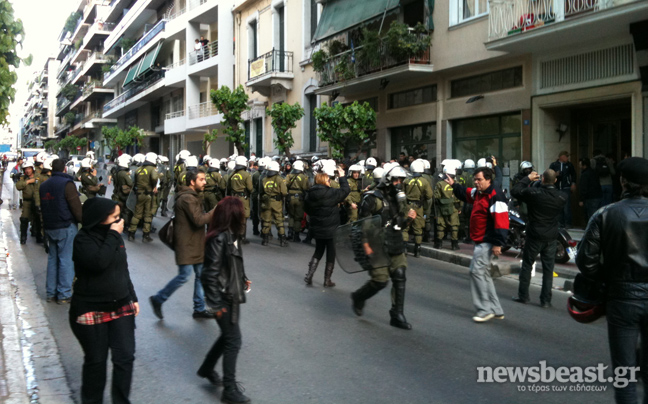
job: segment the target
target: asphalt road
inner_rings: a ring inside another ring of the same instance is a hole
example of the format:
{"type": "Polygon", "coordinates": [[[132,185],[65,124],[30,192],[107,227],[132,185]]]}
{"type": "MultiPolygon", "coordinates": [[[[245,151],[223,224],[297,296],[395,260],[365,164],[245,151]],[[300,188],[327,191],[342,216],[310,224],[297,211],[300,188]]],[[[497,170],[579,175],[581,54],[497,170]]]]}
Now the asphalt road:
{"type": "MultiPolygon", "coordinates": [[[[474,324],[467,269],[431,259],[409,257],[407,279],[406,315],[414,330],[406,331],[389,326],[390,294],[387,288],[367,302],[363,318],[352,314],[349,294],[369,279],[365,273],[347,274],[337,269],[332,278],[338,286],[328,289],[323,288],[323,265],[317,270],[313,287],[305,287],[303,279],[313,247],[294,243],[281,249],[275,236],[268,247],[261,247],[259,238],[252,236],[252,243],[244,249],[246,271],[253,284],[241,316],[243,344],[238,363],[238,377],[254,403],[514,403],[613,402],[612,386],[608,383],[604,392],[530,392],[532,382],[479,383],[477,368],[483,366],[539,366],[539,361],[547,361],[547,366],[595,366],[599,363],[609,364],[605,321],[583,326],[575,322],[565,312],[567,293],[554,291],[553,309],[543,309],[538,306],[539,287],[532,286],[533,304],[521,305],[509,300],[517,292],[517,281],[499,278],[495,283],[507,318],[482,324],[474,324]]],[[[137,320],[137,348],[132,395],[132,403],[201,403],[218,401],[221,392],[196,376],[195,372],[219,333],[215,320],[192,320],[192,281],[179,289],[163,307],[165,319],[158,322],[148,303],[148,297],[164,286],[177,272],[172,251],[155,238],[154,243],[142,244],[140,231],[135,242],[125,241],[132,279],[143,309],[137,320]]],[[[66,306],[48,304],[45,309],[62,357],[70,387],[78,401],[83,353],[69,328],[66,306]]],[[[31,237],[24,249],[38,288],[39,296],[44,300],[46,253],[31,237]]],[[[580,383],[555,383],[551,384],[535,383],[539,388],[570,387],[580,383]]],[[[156,218],[153,223],[160,229],[165,219],[156,218]]],[[[19,212],[13,212],[14,224],[18,224],[19,212]]]]}

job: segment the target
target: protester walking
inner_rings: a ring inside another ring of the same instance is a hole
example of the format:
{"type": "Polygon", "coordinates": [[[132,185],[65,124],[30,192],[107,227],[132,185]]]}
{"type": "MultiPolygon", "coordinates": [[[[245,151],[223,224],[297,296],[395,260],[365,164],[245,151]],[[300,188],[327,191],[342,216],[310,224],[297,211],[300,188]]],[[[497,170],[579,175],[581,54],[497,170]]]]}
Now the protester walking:
{"type": "Polygon", "coordinates": [[[473,177],[475,188],[467,188],[455,182],[449,175],[446,180],[453,188],[454,195],[462,201],[473,204],[470,220],[470,236],[475,244],[473,255],[470,266],[471,288],[473,302],[477,314],[472,318],[476,322],[486,322],[493,318],[504,319],[504,313],[499,301],[489,270],[492,257],[501,255],[501,249],[507,238],[509,225],[507,201],[501,190],[493,184],[494,171],[486,167],[481,167],[475,170],[473,177]]]}
{"type": "Polygon", "coordinates": [[[236,381],[236,364],[241,345],[241,332],[239,324],[240,312],[240,304],[246,303],[246,291],[249,291],[251,282],[247,279],[243,263],[242,240],[246,218],[244,206],[240,199],[229,196],[220,201],[213,214],[206,237],[204,267],[201,277],[207,303],[215,315],[221,334],[208,353],[197,373],[201,377],[208,379],[214,385],[224,385],[221,402],[233,404],[249,403],[250,399],[243,394],[236,381]],[[222,382],[215,368],[218,360],[223,357],[223,377],[222,382]]]}
{"type": "MultiPolygon", "coordinates": [[[[617,167],[623,191],[622,200],[599,210],[591,217],[582,240],[579,244],[576,264],[583,275],[590,280],[605,284],[606,315],[608,326],[608,334],[611,357],[614,374],[635,368],[638,359],[642,375],[648,367],[648,357],[645,353],[648,349],[648,248],[648,159],[632,157],[620,162],[617,167]],[[636,353],[641,340],[641,355],[636,353]]],[[[621,387],[614,384],[616,403],[637,403],[636,383],[631,382],[621,387]]],[[[648,389],[644,389],[643,403],[648,401],[648,389]]]]}
{"type": "Polygon", "coordinates": [[[113,404],[129,404],[135,349],[135,317],[139,312],[139,303],[129,273],[126,252],[121,234],[123,230],[120,208],[116,202],[106,198],[91,198],[83,204],[83,226],[74,240],[74,260],[76,280],[69,315],[70,325],[84,352],[84,360],[82,373],[81,404],[102,403],[107,374],[106,365],[109,348],[113,367],[111,392],[113,404]]]}
{"type": "Polygon", "coordinates": [[[335,264],[335,244],[334,237],[335,229],[340,226],[339,204],[345,201],[350,192],[350,187],[342,169],[338,167],[338,173],[340,177],[340,188],[332,188],[330,184],[331,180],[328,174],[321,172],[315,176],[315,185],[306,193],[305,208],[310,220],[309,235],[316,239],[316,249],[309,263],[308,271],[304,279],[306,285],[312,286],[312,279],[319,263],[326,251],[326,261],[324,287],[331,287],[336,285],[331,279],[335,264]]]}
{"type": "Polygon", "coordinates": [[[513,298],[515,302],[527,304],[530,300],[529,295],[529,289],[532,267],[539,252],[541,257],[543,275],[540,299],[541,308],[551,308],[553,274],[557,244],[558,228],[558,218],[567,200],[564,195],[555,188],[556,179],[556,172],[548,168],[543,174],[541,186],[531,186],[532,182],[538,181],[540,177],[537,172],[532,172],[527,176],[522,178],[511,191],[513,197],[527,206],[528,216],[526,231],[526,237],[523,252],[523,262],[519,277],[518,296],[513,298]]]}
{"type": "Polygon", "coordinates": [[[189,169],[185,175],[186,186],[181,187],[177,195],[174,210],[174,223],[175,257],[178,268],[178,274],[162,289],[156,295],[149,297],[154,313],[159,319],[163,319],[162,306],[178,288],[187,282],[193,270],[195,274],[193,301],[193,318],[213,318],[213,314],[205,309],[204,294],[200,279],[203,266],[204,256],[205,225],[211,221],[214,210],[206,213],[203,210],[203,204],[197,193],[203,191],[206,183],[205,174],[195,169],[189,169]]]}
{"type": "Polygon", "coordinates": [[[46,281],[46,298],[48,302],[56,301],[60,304],[68,303],[72,292],[72,284],[74,277],[74,271],[72,259],[74,238],[77,234],[78,225],[82,220],[82,209],[81,202],[72,177],[64,173],[65,163],[63,159],[57,159],[52,162],[52,175],[48,180],[42,183],[39,190],[44,229],[49,246],[46,281]]]}

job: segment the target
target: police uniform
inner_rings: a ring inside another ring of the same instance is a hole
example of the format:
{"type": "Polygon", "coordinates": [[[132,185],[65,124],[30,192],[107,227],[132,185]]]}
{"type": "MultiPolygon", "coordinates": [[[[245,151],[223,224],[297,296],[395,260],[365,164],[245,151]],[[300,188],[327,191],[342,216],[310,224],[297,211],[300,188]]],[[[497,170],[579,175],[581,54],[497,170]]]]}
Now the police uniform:
{"type": "Polygon", "coordinates": [[[384,235],[385,251],[389,257],[389,267],[377,268],[368,271],[371,279],[359,289],[352,293],[353,309],[357,315],[362,316],[365,301],[387,286],[390,279],[392,280],[392,307],[390,311],[391,325],[402,329],[411,329],[411,325],[406,320],[403,313],[404,303],[407,262],[405,246],[402,241],[402,228],[407,224],[409,208],[406,204],[399,204],[395,197],[389,194],[389,186],[380,185],[375,189],[366,193],[360,207],[360,217],[367,217],[380,214],[384,235]]]}
{"type": "Polygon", "coordinates": [[[288,193],[287,207],[289,218],[289,233],[292,233],[292,239],[297,242],[301,241],[299,235],[304,214],[304,200],[306,191],[309,189],[309,180],[306,174],[302,172],[297,172],[288,175],[285,180],[286,186],[288,193]]]}
{"type": "Polygon", "coordinates": [[[373,169],[367,169],[362,177],[362,180],[361,191],[363,191],[368,187],[375,187],[374,182],[373,173],[373,169]]]}
{"type": "Polygon", "coordinates": [[[417,258],[420,254],[420,245],[423,240],[423,232],[425,225],[425,206],[427,202],[433,198],[433,192],[431,187],[427,180],[420,175],[414,174],[415,176],[405,180],[403,184],[403,189],[406,195],[409,207],[417,213],[417,217],[412,221],[410,225],[403,228],[403,237],[405,242],[409,242],[409,229],[412,228],[415,236],[415,249],[414,254],[417,258]]]}
{"type": "Polygon", "coordinates": [[[144,223],[143,228],[144,241],[151,241],[149,234],[151,231],[151,226],[153,214],[151,210],[152,206],[153,192],[157,185],[158,179],[158,175],[156,167],[152,163],[146,162],[135,171],[135,188],[137,195],[137,201],[135,211],[129,227],[129,240],[133,242],[137,226],[142,219],[144,223]]]}
{"type": "Polygon", "coordinates": [[[161,204],[161,216],[166,217],[168,198],[172,185],[173,177],[171,171],[167,166],[163,164],[159,173],[160,185],[160,189],[158,194],[159,200],[161,204]]]}
{"type": "Polygon", "coordinates": [[[128,228],[128,224],[130,223],[130,216],[129,212],[126,208],[126,202],[133,187],[133,181],[128,169],[122,167],[118,167],[113,181],[114,187],[113,193],[111,199],[120,205],[121,216],[124,220],[125,227],[128,228]]]}
{"type": "Polygon", "coordinates": [[[273,176],[267,176],[262,181],[260,189],[260,203],[263,241],[262,245],[268,245],[268,235],[271,230],[271,226],[273,221],[278,230],[281,246],[287,246],[284,228],[283,205],[283,201],[288,193],[285,182],[278,173],[273,176]]]}
{"type": "Polygon", "coordinates": [[[436,237],[434,245],[435,248],[440,248],[446,232],[451,230],[452,249],[459,249],[458,245],[459,213],[458,204],[461,204],[454,195],[452,187],[444,179],[437,182],[434,192],[434,196],[437,210],[437,228],[436,237]]]}
{"type": "Polygon", "coordinates": [[[349,222],[353,222],[358,220],[358,211],[359,205],[362,199],[361,191],[362,189],[362,182],[361,178],[356,179],[355,180],[351,174],[347,179],[349,186],[351,191],[345,200],[349,221],[349,222]],[[356,204],[356,208],[354,209],[351,204],[356,204]]]}
{"type": "Polygon", "coordinates": [[[81,192],[89,199],[95,197],[100,189],[100,185],[97,177],[91,173],[91,169],[83,169],[80,177],[81,187],[81,192]]]}
{"type": "MultiPolygon", "coordinates": [[[[425,226],[423,232],[423,242],[429,242],[433,230],[434,210],[434,197],[426,200],[424,204],[425,226]]],[[[428,169],[427,171],[420,176],[427,181],[429,185],[433,196],[433,191],[435,184],[432,177],[429,173],[428,169]]]]}
{"type": "Polygon", "coordinates": [[[37,196],[37,189],[39,185],[39,178],[35,175],[31,178],[23,174],[16,184],[16,189],[22,192],[22,211],[20,219],[20,241],[22,245],[26,243],[28,227],[30,222],[32,223],[32,234],[37,238],[37,242],[42,242],[42,234],[40,226],[40,220],[35,219],[38,215],[37,209],[34,198],[37,196]],[[35,181],[31,183],[26,183],[31,179],[35,181]]]}
{"type": "Polygon", "coordinates": [[[206,178],[206,185],[204,189],[204,203],[205,211],[209,212],[213,209],[222,198],[225,186],[225,182],[217,168],[209,168],[207,171],[205,178],[206,178]]]}
{"type": "Polygon", "coordinates": [[[181,182],[181,176],[186,170],[185,163],[181,160],[176,163],[176,164],[173,169],[174,181],[176,194],[180,186],[185,186],[184,182],[181,182]]]}
{"type": "Polygon", "coordinates": [[[261,178],[261,173],[258,169],[251,175],[252,177],[253,189],[251,195],[251,214],[253,225],[253,235],[260,235],[259,226],[260,222],[259,213],[259,189],[261,178]]]}

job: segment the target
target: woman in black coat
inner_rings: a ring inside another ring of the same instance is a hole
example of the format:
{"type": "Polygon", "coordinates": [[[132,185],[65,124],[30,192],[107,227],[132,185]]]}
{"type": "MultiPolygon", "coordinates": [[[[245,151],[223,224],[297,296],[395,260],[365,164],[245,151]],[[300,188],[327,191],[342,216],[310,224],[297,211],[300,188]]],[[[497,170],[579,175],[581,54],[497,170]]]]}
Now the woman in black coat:
{"type": "Polygon", "coordinates": [[[343,202],[350,192],[350,188],[341,168],[338,168],[340,183],[340,189],[332,188],[330,176],[323,172],[317,174],[315,178],[315,184],[307,193],[305,201],[305,209],[309,217],[309,233],[316,241],[316,248],[309,264],[308,271],[304,279],[306,285],[311,286],[313,276],[326,249],[326,259],[324,287],[331,287],[335,286],[331,279],[335,263],[335,248],[334,235],[336,228],[340,226],[340,219],[339,204],[343,202]]]}
{"type": "Polygon", "coordinates": [[[240,199],[233,197],[226,197],[217,204],[206,238],[204,264],[201,280],[207,303],[215,314],[221,334],[207,355],[197,374],[215,385],[223,384],[222,402],[232,404],[249,403],[250,399],[242,394],[236,381],[236,363],[241,344],[241,333],[239,325],[240,305],[246,301],[245,294],[249,289],[250,282],[245,275],[241,245],[246,223],[244,207],[240,199]],[[218,359],[223,356],[223,382],[215,370],[218,359]]]}
{"type": "Polygon", "coordinates": [[[106,365],[109,348],[113,365],[112,386],[112,403],[128,404],[131,385],[135,348],[135,317],[139,312],[139,304],[129,274],[126,252],[121,234],[123,230],[120,208],[115,201],[105,198],[91,198],[84,203],[82,213],[82,228],[75,237],[73,247],[73,259],[76,278],[69,314],[70,325],[84,352],[84,360],[82,374],[81,403],[102,403],[106,378],[106,365]]]}

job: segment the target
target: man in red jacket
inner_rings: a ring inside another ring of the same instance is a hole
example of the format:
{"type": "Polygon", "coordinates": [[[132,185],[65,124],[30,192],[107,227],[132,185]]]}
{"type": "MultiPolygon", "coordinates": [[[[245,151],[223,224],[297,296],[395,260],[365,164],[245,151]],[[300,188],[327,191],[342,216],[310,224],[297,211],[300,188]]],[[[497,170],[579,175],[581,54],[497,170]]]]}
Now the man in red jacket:
{"type": "Polygon", "coordinates": [[[467,188],[457,183],[449,177],[445,179],[453,188],[453,192],[457,198],[469,204],[474,204],[470,219],[470,238],[475,242],[475,246],[470,268],[472,297],[477,313],[472,319],[476,322],[485,322],[493,318],[503,319],[504,315],[489,270],[492,255],[499,256],[507,238],[509,226],[508,207],[505,197],[499,188],[493,186],[493,179],[494,173],[491,168],[481,167],[474,171],[473,177],[475,188],[467,188]]]}

